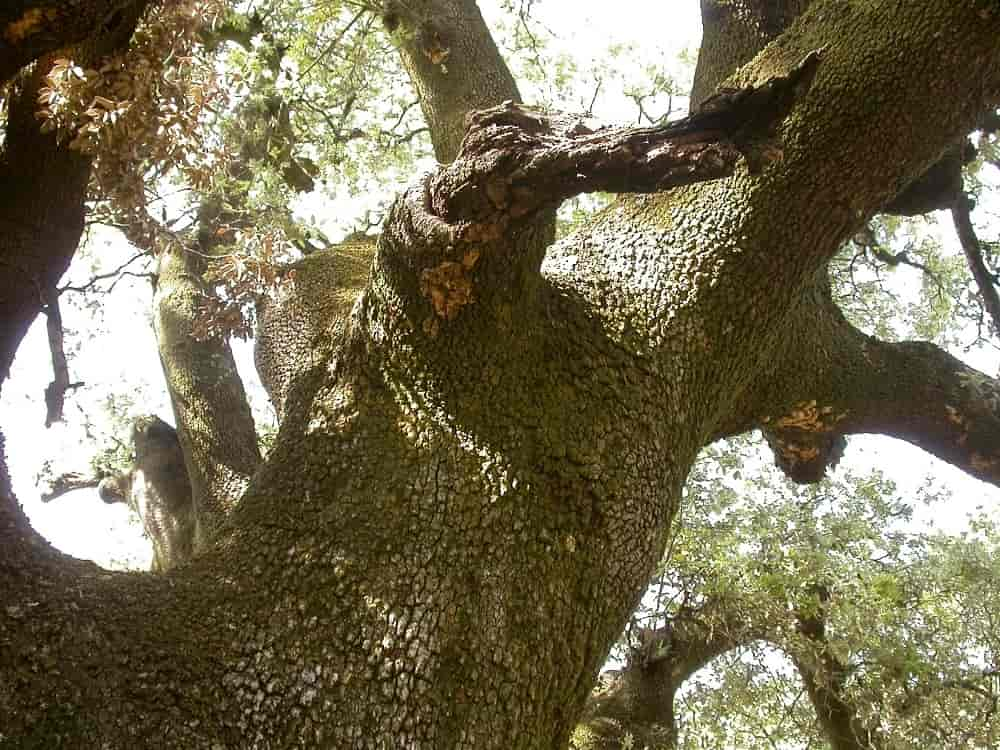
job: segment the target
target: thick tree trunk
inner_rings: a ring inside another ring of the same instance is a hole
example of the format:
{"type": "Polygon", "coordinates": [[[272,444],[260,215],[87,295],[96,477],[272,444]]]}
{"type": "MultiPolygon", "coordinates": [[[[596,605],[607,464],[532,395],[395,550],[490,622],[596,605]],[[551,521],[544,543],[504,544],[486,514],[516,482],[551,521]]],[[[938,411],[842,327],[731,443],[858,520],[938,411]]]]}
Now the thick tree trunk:
{"type": "MultiPolygon", "coordinates": [[[[9,102],[2,152],[0,152],[0,389],[8,376],[16,350],[31,324],[44,307],[55,299],[57,281],[68,268],[84,227],[84,204],[92,160],[59,141],[55,133],[43,133],[36,115],[39,91],[51,67],[52,56],[42,59],[13,84],[13,93],[9,102]]],[[[25,60],[18,56],[8,57],[11,43],[49,37],[32,23],[24,24],[41,13],[45,19],[54,18],[56,13],[63,24],[69,14],[81,34],[61,42],[88,40],[71,52],[83,63],[94,62],[126,45],[147,2],[99,2],[99,0],[81,6],[68,14],[63,10],[54,10],[55,2],[19,0],[10,8],[0,10],[0,82],[12,78],[21,66],[39,56],[33,51],[25,60]],[[82,6],[116,6],[99,33],[84,33],[87,9],[82,6]]]]}
{"type": "Polygon", "coordinates": [[[62,0],[6,0],[0,11],[0,83],[8,81],[22,68],[47,53],[71,47],[114,31],[126,16],[137,13],[137,7],[146,5],[146,0],[78,0],[69,4],[62,0]]]}
{"type": "MultiPolygon", "coordinates": [[[[543,211],[515,217],[507,200],[493,203],[506,219],[486,235],[459,231],[476,216],[438,214],[422,184],[398,198],[377,246],[370,279],[328,359],[294,384],[275,447],[216,542],[191,564],[159,577],[111,574],[60,558],[27,531],[8,492],[0,500],[0,569],[9,596],[0,629],[0,714],[10,718],[0,730],[26,747],[147,747],[564,748],[596,674],[658,559],[696,451],[736,413],[758,415],[765,405],[746,402],[758,377],[780,380],[774,358],[790,335],[789,322],[827,259],[860,222],[923,171],[975,120],[988,85],[1000,79],[1000,9],[991,2],[817,0],[792,28],[739,73],[737,84],[762,83],[789,72],[813,50],[825,49],[814,84],[780,131],[782,160],[713,183],[623,202],[597,217],[593,226],[548,251],[543,211]]],[[[421,54],[440,68],[442,51],[425,43],[421,54]]],[[[462,76],[462,57],[448,58],[448,76],[462,76]]]]}

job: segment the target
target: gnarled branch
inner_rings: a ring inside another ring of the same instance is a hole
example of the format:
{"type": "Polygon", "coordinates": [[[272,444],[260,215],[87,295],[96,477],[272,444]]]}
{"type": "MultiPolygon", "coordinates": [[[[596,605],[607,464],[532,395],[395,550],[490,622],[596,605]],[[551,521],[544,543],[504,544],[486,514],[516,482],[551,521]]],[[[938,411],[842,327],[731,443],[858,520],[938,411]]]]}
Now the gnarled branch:
{"type": "Polygon", "coordinates": [[[707,101],[699,112],[680,120],[650,127],[591,129],[579,118],[544,112],[510,102],[472,115],[457,161],[439,171],[429,182],[431,210],[448,223],[460,223],[459,237],[474,239],[501,231],[509,220],[516,220],[585,192],[604,191],[627,193],[653,192],[730,175],[742,154],[753,169],[759,169],[763,162],[781,155],[772,142],[776,128],[811,82],[821,56],[814,51],[786,76],[774,78],[761,86],[721,92],[707,101]]]}

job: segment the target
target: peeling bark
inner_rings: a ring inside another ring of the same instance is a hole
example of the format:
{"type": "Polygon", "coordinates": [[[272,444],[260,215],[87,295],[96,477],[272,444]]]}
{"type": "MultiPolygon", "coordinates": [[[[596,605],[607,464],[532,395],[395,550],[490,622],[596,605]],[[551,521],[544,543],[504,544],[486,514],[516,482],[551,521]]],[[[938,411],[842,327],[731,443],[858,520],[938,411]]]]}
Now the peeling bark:
{"type": "Polygon", "coordinates": [[[509,103],[471,115],[457,162],[438,171],[429,184],[429,204],[436,217],[457,225],[456,240],[492,239],[501,236],[508,222],[557,205],[567,199],[587,192],[649,193],[730,175],[740,155],[745,156],[752,171],[759,172],[764,163],[780,158],[780,145],[772,141],[777,127],[810,85],[821,56],[814,51],[785,76],[775,77],[759,87],[721,92],[705,102],[700,111],[684,119],[652,127],[591,129],[579,118],[551,114],[509,103]]]}

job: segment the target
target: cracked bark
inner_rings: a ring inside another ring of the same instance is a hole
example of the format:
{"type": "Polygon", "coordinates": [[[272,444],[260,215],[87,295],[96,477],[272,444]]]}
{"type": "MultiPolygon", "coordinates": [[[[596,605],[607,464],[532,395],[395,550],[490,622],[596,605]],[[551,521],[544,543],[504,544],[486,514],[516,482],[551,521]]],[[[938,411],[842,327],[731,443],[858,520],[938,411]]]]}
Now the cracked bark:
{"type": "MultiPolygon", "coordinates": [[[[163,576],[117,576],[60,558],[27,531],[6,486],[0,511],[0,566],[13,614],[0,618],[0,639],[14,647],[0,652],[0,710],[9,718],[3,731],[25,744],[59,746],[266,747],[563,748],[584,706],[594,676],[658,562],[686,474],[700,447],[736,413],[765,414],[754,383],[774,376],[791,316],[838,245],[969,128],[983,105],[983,85],[1000,74],[999,20],[995,3],[817,0],[782,37],[739,72],[732,87],[755,86],[793,69],[811,50],[826,48],[812,87],[781,126],[782,158],[754,176],[742,168],[721,180],[622,201],[547,253],[540,222],[513,222],[472,261],[446,245],[448,224],[428,216],[423,189],[399,198],[375,250],[371,275],[330,354],[294,385],[276,445],[216,542],[192,562],[163,576]],[[456,316],[440,316],[434,296],[464,302],[456,316]]],[[[464,63],[457,42],[449,45],[448,74],[457,77],[464,63]]]]}

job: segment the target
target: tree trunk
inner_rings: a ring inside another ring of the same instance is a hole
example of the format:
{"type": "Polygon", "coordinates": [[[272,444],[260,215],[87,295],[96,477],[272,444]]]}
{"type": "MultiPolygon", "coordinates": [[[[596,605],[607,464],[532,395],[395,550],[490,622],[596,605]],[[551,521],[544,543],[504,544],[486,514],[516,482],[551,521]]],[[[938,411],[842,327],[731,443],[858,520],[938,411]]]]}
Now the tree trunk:
{"type": "MultiPolygon", "coordinates": [[[[36,115],[39,93],[54,58],[53,54],[40,60],[14,83],[7,113],[3,147],[0,153],[0,319],[4,326],[0,341],[0,389],[8,376],[19,343],[40,311],[55,298],[57,281],[68,268],[84,227],[84,206],[92,159],[70,148],[53,133],[43,133],[36,115]]],[[[88,40],[76,49],[66,50],[86,65],[125,46],[147,2],[95,1],[72,11],[73,29],[84,30],[90,7],[114,5],[123,12],[100,18],[108,23],[95,34],[73,35],[62,42],[88,40]]],[[[46,45],[53,39],[29,21],[40,14],[65,21],[65,10],[54,10],[55,2],[21,0],[0,11],[0,51],[0,81],[9,81],[22,65],[40,56],[32,51],[26,59],[8,56],[15,41],[40,39],[46,45]],[[17,66],[7,62],[21,60],[17,66]]]]}
{"type": "Polygon", "coordinates": [[[196,537],[193,545],[196,550],[208,543],[231,513],[261,460],[252,416],[228,340],[220,334],[203,339],[196,336],[195,325],[202,305],[207,301],[209,292],[202,280],[202,257],[176,244],[162,251],[158,260],[154,301],[154,322],[161,359],[182,446],[196,515],[196,537]]]}
{"type": "MultiPolygon", "coordinates": [[[[740,71],[733,83],[766,87],[822,48],[816,79],[768,147],[770,161],[715,182],[620,202],[575,236],[548,250],[544,204],[520,216],[516,201],[498,199],[486,233],[476,215],[433,213],[457,193],[428,180],[397,199],[377,246],[370,279],[327,359],[295,382],[275,446],[214,544],[191,563],[161,577],[111,574],[53,553],[26,528],[8,488],[0,504],[0,567],[7,596],[0,622],[0,712],[7,718],[1,731],[22,747],[144,747],[565,748],[601,663],[649,579],[681,497],[680,488],[699,448],[723,428],[749,429],[783,401],[753,402],[757,381],[773,382],[772,396],[792,393],[781,368],[804,335],[790,327],[810,301],[815,277],[842,241],[970,127],[1000,75],[1000,9],[992,2],[817,0],[790,29],[740,71]]],[[[463,76],[462,47],[443,38],[420,53],[449,76],[463,76]]],[[[1000,446],[987,440],[978,448],[997,456],[1000,446]]],[[[890,419],[879,427],[890,434],[900,426],[890,419]]],[[[997,384],[981,375],[987,396],[997,384]]]]}

